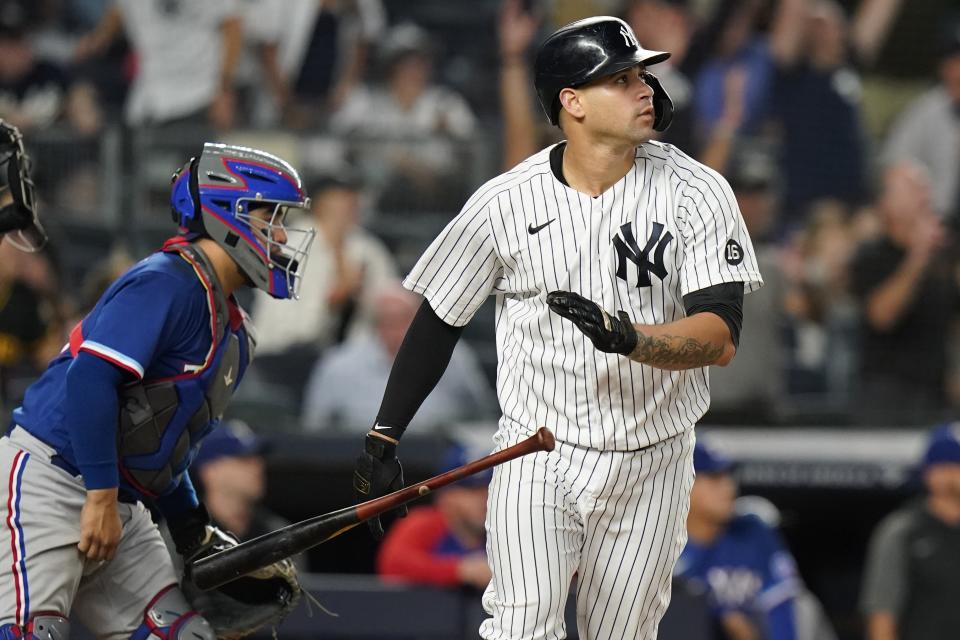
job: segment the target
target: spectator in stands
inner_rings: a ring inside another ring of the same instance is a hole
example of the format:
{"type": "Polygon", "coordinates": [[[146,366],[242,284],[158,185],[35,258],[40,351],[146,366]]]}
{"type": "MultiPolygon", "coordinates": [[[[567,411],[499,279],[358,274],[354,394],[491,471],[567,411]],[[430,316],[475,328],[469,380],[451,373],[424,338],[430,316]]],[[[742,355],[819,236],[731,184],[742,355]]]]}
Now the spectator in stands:
{"type": "Polygon", "coordinates": [[[263,456],[267,449],[266,444],[246,423],[238,419],[223,421],[204,441],[191,467],[191,473],[198,481],[196,485],[211,516],[216,523],[242,540],[248,540],[283,527],[290,523],[265,508],[261,503],[266,493],[265,461],[263,456]]]}
{"type": "Polygon", "coordinates": [[[281,44],[286,36],[289,23],[288,0],[240,0],[240,13],[242,21],[243,44],[237,65],[236,76],[238,110],[245,124],[255,127],[270,127],[279,123],[282,112],[288,103],[290,94],[289,81],[281,68],[279,54],[281,44]]]}
{"type": "Polygon", "coordinates": [[[857,247],[849,212],[841,202],[826,200],[812,206],[802,228],[791,234],[781,253],[779,266],[786,279],[784,302],[787,321],[784,334],[786,338],[787,389],[798,409],[811,408],[820,413],[842,413],[846,410],[851,390],[851,380],[855,371],[857,316],[855,302],[848,293],[849,264],[857,247]]]}
{"type": "Polygon", "coordinates": [[[737,357],[730,365],[710,373],[711,403],[707,422],[732,421],[742,424],[766,424],[775,419],[776,405],[782,398],[785,385],[783,356],[784,302],[785,281],[781,266],[779,249],[771,240],[779,211],[777,195],[779,180],[776,163],[771,152],[760,147],[739,149],[731,163],[727,176],[753,243],[759,266],[764,278],[764,287],[744,305],[743,323],[751,328],[749,337],[738,346],[737,357]]]}
{"type": "Polygon", "coordinates": [[[861,608],[867,620],[867,640],[944,640],[956,638],[960,623],[960,525],[960,425],[953,423],[938,427],[931,434],[919,469],[927,492],[925,497],[890,514],[876,527],[869,546],[861,595],[861,608]]]}
{"type": "MultiPolygon", "coordinates": [[[[442,587],[465,587],[480,591],[484,590],[492,577],[485,553],[485,523],[488,488],[493,472],[489,470],[466,478],[437,492],[432,505],[413,507],[405,518],[397,520],[388,531],[378,552],[377,569],[380,576],[409,583],[442,587]]],[[[455,444],[447,453],[438,473],[446,472],[461,466],[480,456],[468,456],[468,449],[455,444]]]]}
{"type": "Polygon", "coordinates": [[[128,248],[122,244],[115,244],[107,255],[91,266],[90,270],[85,274],[82,280],[79,293],[78,306],[74,323],[82,320],[92,309],[113,282],[137,262],[130,253],[128,248]]]}
{"type": "Polygon", "coordinates": [[[527,57],[530,45],[537,33],[540,19],[532,13],[524,10],[520,0],[502,0],[498,23],[498,38],[500,50],[500,98],[503,127],[503,171],[509,170],[545,146],[541,139],[555,135],[539,108],[534,107],[533,89],[534,85],[530,71],[531,65],[527,57]]]}
{"type": "Polygon", "coordinates": [[[366,72],[370,48],[382,35],[386,25],[386,16],[381,0],[341,0],[337,2],[322,0],[282,0],[286,17],[285,33],[280,46],[280,65],[290,82],[291,94],[291,108],[288,112],[288,124],[299,127],[309,126],[322,121],[322,117],[339,108],[362,80],[366,72]]]}
{"type": "Polygon", "coordinates": [[[693,37],[696,24],[687,0],[631,0],[626,3],[624,20],[630,24],[643,47],[650,50],[671,52],[670,58],[656,66],[655,73],[672,100],[674,105],[673,119],[668,130],[658,135],[659,139],[672,144],[683,150],[693,149],[693,85],[683,66],[687,51],[693,37]]]}
{"type": "Polygon", "coordinates": [[[219,0],[215,2],[194,2],[187,0],[116,0],[97,27],[78,42],[75,57],[80,61],[102,54],[123,30],[130,41],[137,56],[136,73],[126,106],[126,122],[134,126],[186,125],[209,126],[221,131],[231,129],[236,118],[234,76],[242,44],[242,22],[236,0],[219,0]]]}
{"type": "Polygon", "coordinates": [[[385,73],[385,82],[378,86],[360,86],[354,89],[331,118],[330,127],[333,132],[355,138],[363,165],[373,175],[383,175],[379,182],[381,210],[401,211],[410,210],[442,211],[459,208],[466,177],[462,145],[474,132],[476,125],[474,114],[462,96],[433,81],[434,42],[424,29],[410,22],[392,27],[381,43],[378,53],[379,66],[385,73]]]}
{"type": "Polygon", "coordinates": [[[694,78],[694,128],[701,141],[721,122],[724,115],[725,95],[728,91],[727,76],[732,73],[742,74],[742,114],[731,135],[757,136],[770,111],[770,96],[773,78],[773,66],[768,44],[760,29],[760,23],[767,4],[762,0],[723,0],[719,5],[713,20],[717,34],[713,46],[713,55],[699,70],[694,78]]]}
{"type": "Polygon", "coordinates": [[[292,314],[290,305],[265,295],[255,297],[251,316],[262,326],[276,327],[277,331],[263,332],[259,337],[257,359],[252,368],[265,373],[266,378],[292,388],[298,406],[303,384],[322,350],[355,333],[370,332],[375,324],[374,293],[397,278],[395,262],[382,242],[359,225],[361,201],[360,182],[347,170],[327,174],[310,185],[308,191],[312,197],[312,220],[303,227],[315,229],[317,234],[304,267],[304,280],[308,285],[300,294],[297,311],[292,314]]]}
{"type": "Polygon", "coordinates": [[[703,138],[701,148],[698,154],[699,161],[720,173],[726,174],[732,170],[730,163],[736,149],[743,147],[759,147],[760,143],[751,136],[740,136],[740,131],[745,117],[746,95],[748,73],[746,67],[734,66],[727,71],[723,79],[722,106],[718,119],[713,122],[712,126],[702,126],[700,134],[703,138]]]}
{"type": "Polygon", "coordinates": [[[953,22],[945,32],[939,69],[939,83],[912,102],[896,121],[886,142],[884,156],[889,164],[909,158],[923,165],[929,173],[933,189],[933,206],[936,212],[955,229],[960,218],[960,128],[960,22],[953,22]]]}
{"type": "Polygon", "coordinates": [[[775,116],[779,124],[785,185],[784,202],[787,211],[799,227],[810,204],[822,199],[837,199],[849,206],[863,203],[867,186],[867,140],[860,111],[862,89],[859,69],[872,61],[883,42],[901,0],[871,0],[862,2],[853,22],[849,23],[840,5],[832,0],[780,0],[770,39],[770,49],[777,68],[773,91],[775,116]],[[810,123],[816,123],[816,134],[811,136],[810,123]]]}
{"type": "Polygon", "coordinates": [[[793,559],[776,532],[755,515],[735,515],[737,487],[732,474],[733,462],[697,438],[693,458],[696,475],[690,498],[690,507],[687,524],[688,541],[675,567],[675,576],[699,583],[708,592],[718,637],[734,640],[751,640],[761,638],[772,640],[796,640],[798,635],[795,601],[803,589],[793,559]]]}
{"type": "Polygon", "coordinates": [[[951,325],[956,317],[958,291],[953,261],[946,250],[947,237],[941,220],[934,210],[931,185],[925,171],[916,164],[904,162],[886,169],[881,196],[876,206],[883,228],[881,237],[860,247],[851,267],[851,289],[860,301],[862,316],[862,341],[858,400],[855,405],[860,420],[869,424],[906,425],[928,423],[944,410],[947,384],[947,343],[951,325]]]}
{"type": "MultiPolygon", "coordinates": [[[[396,282],[381,289],[375,297],[376,335],[360,335],[330,350],[319,360],[308,382],[304,400],[303,420],[306,430],[343,430],[355,433],[368,432],[372,416],[376,416],[379,402],[397,352],[421,302],[420,296],[406,291],[396,282]]],[[[439,429],[455,421],[489,417],[496,406],[496,401],[473,353],[466,344],[458,344],[446,369],[436,388],[419,409],[413,420],[419,434],[439,429]]]]}
{"type": "Polygon", "coordinates": [[[101,116],[94,89],[90,84],[73,80],[65,70],[50,61],[39,59],[35,53],[29,37],[24,10],[17,2],[4,2],[0,7],[0,117],[19,128],[23,133],[65,122],[77,133],[84,136],[93,135],[101,128],[101,116]]]}
{"type": "Polygon", "coordinates": [[[8,404],[12,407],[30,382],[43,371],[47,363],[61,348],[66,338],[60,310],[57,305],[57,282],[54,269],[46,252],[36,253],[21,252],[10,242],[0,242],[0,408],[8,404]]]}
{"type": "MultiPolygon", "coordinates": [[[[896,117],[919,95],[931,87],[931,82],[935,82],[943,50],[944,27],[955,25],[959,7],[955,2],[940,0],[902,0],[881,48],[872,62],[869,73],[865,74],[863,111],[872,139],[877,140],[886,136],[896,117]]],[[[841,0],[848,7],[854,4],[848,0],[841,0]]]]}

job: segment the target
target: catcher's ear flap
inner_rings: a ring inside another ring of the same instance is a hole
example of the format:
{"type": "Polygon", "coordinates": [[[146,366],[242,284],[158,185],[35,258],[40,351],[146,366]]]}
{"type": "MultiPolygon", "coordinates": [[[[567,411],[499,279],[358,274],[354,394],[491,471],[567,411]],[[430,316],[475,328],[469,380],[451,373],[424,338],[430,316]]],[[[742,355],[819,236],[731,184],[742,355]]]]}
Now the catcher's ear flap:
{"type": "Polygon", "coordinates": [[[203,219],[200,217],[201,209],[198,181],[198,170],[200,159],[199,155],[192,158],[189,164],[189,192],[194,205],[194,209],[195,219],[199,220],[203,219]]]}
{"type": "Polygon", "coordinates": [[[674,112],[674,105],[672,100],[656,76],[649,72],[644,72],[644,82],[653,89],[654,93],[652,100],[655,112],[655,118],[653,126],[654,130],[660,132],[666,131],[669,127],[672,121],[674,112]]]}
{"type": "Polygon", "coordinates": [[[199,195],[197,172],[199,157],[193,157],[172,175],[172,180],[173,185],[171,199],[172,199],[171,216],[177,224],[193,232],[203,232],[203,227],[199,195]]]}

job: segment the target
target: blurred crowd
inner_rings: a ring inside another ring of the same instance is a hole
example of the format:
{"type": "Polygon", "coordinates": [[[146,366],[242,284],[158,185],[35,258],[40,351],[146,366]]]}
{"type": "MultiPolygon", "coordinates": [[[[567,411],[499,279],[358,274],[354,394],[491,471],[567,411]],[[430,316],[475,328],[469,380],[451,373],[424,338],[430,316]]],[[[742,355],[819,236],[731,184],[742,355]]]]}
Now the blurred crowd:
{"type": "MultiPolygon", "coordinates": [[[[419,253],[479,183],[560,138],[536,106],[530,69],[537,41],[557,26],[588,15],[614,14],[630,22],[644,47],[673,54],[654,69],[677,107],[674,123],[661,137],[729,179],[756,248],[766,286],[745,302],[744,337],[732,366],[711,371],[712,403],[707,424],[928,426],[951,418],[960,404],[960,22],[960,7],[934,0],[215,0],[0,0],[0,117],[20,127],[31,153],[50,246],[40,254],[17,254],[10,243],[0,244],[0,407],[11,408],[111,281],[173,233],[167,197],[171,172],[206,140],[249,144],[279,153],[303,171],[313,203],[308,225],[317,232],[297,304],[254,295],[244,303],[265,332],[235,411],[296,433],[365,433],[374,418],[393,359],[419,302],[398,283],[419,253]]],[[[709,559],[765,549],[770,557],[744,556],[750,600],[729,604],[716,592],[714,612],[728,637],[750,637],[757,614],[769,625],[786,625],[781,603],[794,600],[808,626],[819,620],[770,519],[736,511],[731,462],[704,449],[699,455],[689,546],[678,570],[710,583],[709,559]]],[[[929,620],[909,594],[906,545],[926,530],[955,551],[960,447],[955,431],[935,434],[921,469],[931,500],[890,517],[873,542],[862,602],[874,638],[882,639],[901,614],[929,620]],[[901,575],[876,568],[890,557],[900,562],[901,575]]],[[[438,495],[435,505],[411,516],[380,551],[383,574],[443,585],[483,586],[489,575],[482,553],[482,492],[471,486],[438,495]]],[[[416,416],[415,432],[440,434],[453,425],[497,416],[492,307],[469,325],[440,384],[416,416]]],[[[213,446],[197,473],[224,523],[253,534],[276,525],[275,516],[252,508],[264,495],[261,443],[241,434],[213,446]]],[[[445,469],[465,454],[455,449],[445,469]]]]}
{"type": "MultiPolygon", "coordinates": [[[[534,105],[529,63],[538,38],[557,25],[589,14],[614,13],[630,21],[644,46],[673,54],[656,70],[678,109],[673,126],[661,137],[729,177],[756,246],[767,286],[746,304],[746,338],[732,367],[712,373],[713,399],[709,422],[747,424],[795,423],[925,425],[945,417],[960,404],[960,345],[955,330],[960,275],[956,238],[960,180],[960,20],[946,2],[889,0],[552,0],[484,0],[465,4],[379,0],[223,0],[203,4],[178,0],[1,0],[0,5],[0,116],[20,127],[35,159],[37,182],[53,242],[46,254],[0,263],[0,399],[9,406],[62,340],[65,333],[115,275],[169,234],[166,195],[171,170],[206,138],[252,144],[287,156],[308,176],[317,238],[297,313],[264,297],[249,301],[255,320],[277,328],[261,346],[257,380],[244,401],[282,406],[290,427],[311,431],[365,429],[413,300],[401,301],[395,284],[432,236],[455,213],[476,184],[559,138],[534,105]],[[330,380],[367,380],[361,393],[330,393],[330,380]]],[[[439,424],[496,415],[491,389],[496,375],[492,329],[481,319],[469,330],[447,389],[421,420],[439,424]]]]}

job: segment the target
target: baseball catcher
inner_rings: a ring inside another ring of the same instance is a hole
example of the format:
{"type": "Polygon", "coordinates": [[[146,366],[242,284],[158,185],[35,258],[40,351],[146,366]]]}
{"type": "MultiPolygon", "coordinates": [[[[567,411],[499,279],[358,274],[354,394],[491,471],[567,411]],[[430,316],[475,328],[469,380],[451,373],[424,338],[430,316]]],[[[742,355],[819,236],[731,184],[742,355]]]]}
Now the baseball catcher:
{"type": "MultiPolygon", "coordinates": [[[[209,143],[174,175],[171,193],[172,216],[180,232],[116,280],[70,334],[69,343],[27,390],[0,445],[0,463],[6,483],[8,545],[0,545],[0,640],[68,638],[73,616],[98,637],[162,640],[238,638],[279,620],[298,602],[299,586],[288,562],[280,562],[215,594],[201,595],[178,579],[173,560],[145,504],[163,515],[176,548],[188,561],[237,543],[230,535],[214,527],[191,482],[188,470],[203,440],[218,426],[227,404],[246,373],[256,345],[255,335],[234,294],[243,287],[256,287],[276,298],[296,298],[313,231],[286,226],[287,212],[311,206],[297,171],[283,159],[255,149],[209,143]]],[[[25,211],[32,213],[32,187],[22,170],[9,168],[16,225],[37,229],[34,216],[23,226],[25,211]]],[[[17,167],[27,166],[18,137],[5,130],[13,145],[10,162],[17,167]]]]}

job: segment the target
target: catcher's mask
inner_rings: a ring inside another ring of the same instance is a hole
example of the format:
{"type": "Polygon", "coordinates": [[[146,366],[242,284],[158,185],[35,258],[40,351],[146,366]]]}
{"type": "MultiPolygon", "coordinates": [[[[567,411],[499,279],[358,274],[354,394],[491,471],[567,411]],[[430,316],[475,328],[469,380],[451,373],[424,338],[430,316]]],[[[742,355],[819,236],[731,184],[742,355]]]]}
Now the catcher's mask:
{"type": "Polygon", "coordinates": [[[18,128],[0,119],[0,176],[5,176],[6,182],[0,189],[0,234],[7,233],[6,240],[21,250],[32,252],[40,250],[47,243],[47,235],[38,218],[34,183],[31,177],[31,159],[25,150],[21,133],[18,128]]]}
{"type": "Polygon", "coordinates": [[[276,298],[296,298],[315,231],[286,227],[287,211],[294,209],[310,210],[310,200],[306,195],[299,175],[293,167],[283,160],[265,152],[240,146],[206,143],[201,155],[192,159],[174,175],[171,197],[172,216],[184,232],[210,238],[220,245],[236,263],[251,285],[260,288],[276,298]]]}

